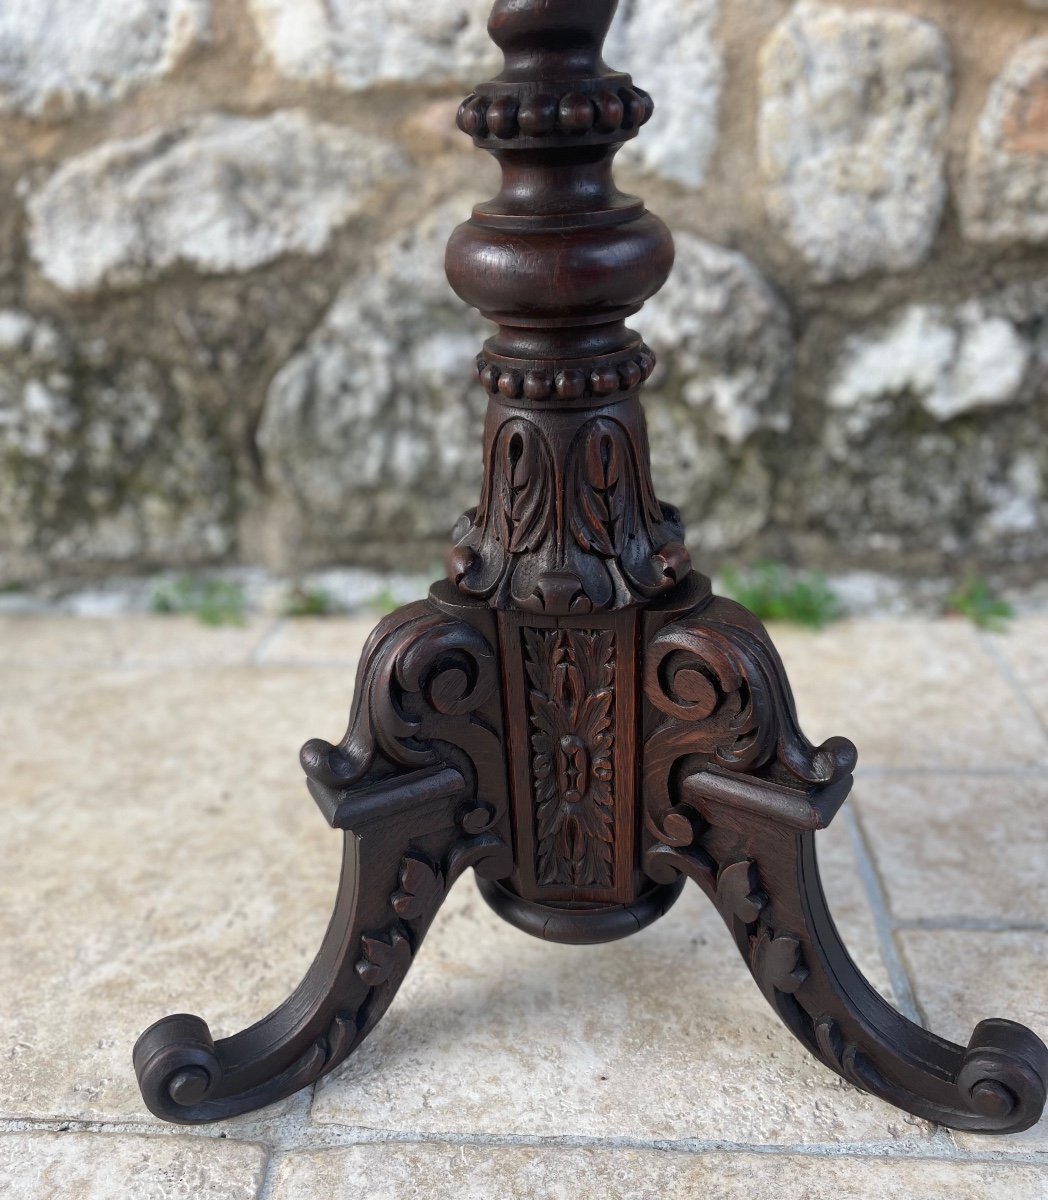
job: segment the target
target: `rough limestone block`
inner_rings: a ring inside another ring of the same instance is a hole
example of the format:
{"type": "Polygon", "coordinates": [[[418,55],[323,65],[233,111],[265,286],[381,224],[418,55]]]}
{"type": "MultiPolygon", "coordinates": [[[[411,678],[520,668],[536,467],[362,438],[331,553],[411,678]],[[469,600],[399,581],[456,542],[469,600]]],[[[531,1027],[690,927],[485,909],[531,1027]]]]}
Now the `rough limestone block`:
{"type": "Polygon", "coordinates": [[[279,372],[269,389],[257,438],[267,479],[333,545],[339,537],[412,536],[446,539],[462,511],[476,503],[481,473],[479,441],[487,397],[475,379],[474,360],[490,327],[453,295],[443,273],[444,249],[451,232],[469,209],[469,200],[461,197],[437,208],[399,238],[379,248],[374,259],[349,279],[305,349],[279,372]]]}
{"type": "Polygon", "coordinates": [[[985,563],[1012,563],[1048,553],[1048,452],[1043,435],[1045,387],[1048,381],[1043,328],[1048,309],[1048,285],[1034,281],[986,293],[955,305],[926,303],[907,306],[886,322],[837,342],[810,328],[802,360],[819,366],[804,382],[805,402],[817,417],[820,436],[786,479],[781,502],[798,529],[802,524],[859,563],[892,570],[955,571],[958,556],[971,556],[985,563]]]}
{"type": "Polygon", "coordinates": [[[657,496],[681,509],[690,541],[707,554],[734,554],[750,546],[768,525],[772,510],[774,481],[768,464],[755,441],[736,449],[715,435],[707,421],[684,402],[668,400],[655,391],[644,394],[657,496]]]}
{"type": "Polygon", "coordinates": [[[340,127],[314,122],[305,112],[290,109],[259,119],[211,114],[129,140],[111,141],[68,161],[29,201],[32,254],[46,278],[67,292],[90,293],[104,286],[131,287],[183,264],[203,273],[245,272],[288,253],[319,254],[337,228],[364,206],[371,192],[384,178],[404,172],[403,156],[387,142],[340,127]]]}
{"type": "MultiPolygon", "coordinates": [[[[446,538],[458,515],[476,502],[480,463],[478,445],[461,431],[481,429],[485,399],[481,388],[469,385],[472,361],[489,327],[453,298],[442,274],[443,244],[469,204],[462,198],[448,203],[419,228],[386,247],[350,281],[305,349],[277,375],[269,391],[258,437],[268,481],[324,536],[446,538]]],[[[788,312],[754,266],[743,256],[686,234],[679,236],[677,266],[669,284],[635,323],[651,336],[664,362],[650,390],[652,438],[665,499],[686,502],[689,517],[702,518],[704,544],[737,544],[766,524],[771,479],[756,455],[743,448],[757,430],[784,431],[790,425],[793,343],[788,312]],[[717,502],[727,476],[734,484],[730,502],[717,502]]]]}
{"type": "MultiPolygon", "coordinates": [[[[501,58],[485,32],[492,0],[444,0],[440,4],[419,5],[409,0],[393,0],[380,6],[355,0],[249,0],[266,53],[285,76],[359,91],[379,84],[456,82],[469,86],[496,73],[501,58]]],[[[717,113],[723,70],[716,30],[721,0],[645,0],[644,4],[621,5],[607,44],[606,60],[612,67],[632,73],[638,84],[656,96],[656,115],[641,139],[626,149],[622,160],[691,186],[701,186],[717,138],[717,113]]]]}
{"type": "Polygon", "coordinates": [[[976,300],[952,312],[920,304],[905,309],[888,328],[872,336],[857,335],[848,341],[841,357],[841,364],[828,392],[829,406],[846,416],[849,430],[862,433],[887,412],[901,393],[915,395],[924,410],[941,422],[975,410],[1007,405],[1018,398],[1032,354],[1031,346],[1011,320],[990,313],[976,300]]]}
{"type": "Polygon", "coordinates": [[[0,6],[0,112],[13,112],[35,117],[68,116],[80,107],[96,107],[118,100],[136,87],[169,74],[198,42],[208,34],[210,0],[48,0],[5,0],[0,6]]]}
{"type": "Polygon", "coordinates": [[[717,140],[719,104],[724,71],[717,29],[720,12],[720,0],[648,0],[621,6],[607,43],[605,59],[613,68],[629,72],[638,85],[654,95],[656,113],[639,138],[624,148],[619,161],[653,171],[687,186],[698,187],[704,183],[717,140]]]}
{"type": "Polygon", "coordinates": [[[791,392],[794,352],[789,311],[755,266],[745,256],[689,234],[677,234],[675,269],[663,290],[651,300],[637,320],[663,358],[663,367],[650,389],[656,404],[660,395],[679,395],[689,407],[704,414],[713,430],[733,446],[739,446],[760,429],[784,433],[792,423],[791,392]]]}
{"type": "Polygon", "coordinates": [[[126,356],[97,341],[80,347],[54,325],[17,310],[0,310],[0,575],[17,579],[22,562],[45,554],[51,563],[88,560],[97,562],[198,561],[221,556],[232,544],[233,482],[222,442],[199,405],[153,362],[126,356]]]}
{"type": "Polygon", "coordinates": [[[804,259],[816,281],[849,280],[875,270],[902,271],[925,260],[936,235],[946,195],[943,142],[951,99],[951,65],[948,47],[940,31],[930,23],[901,12],[847,9],[802,3],[778,25],[762,49],[759,154],[767,212],[774,227],[804,259]]]}
{"type": "Polygon", "coordinates": [[[970,241],[989,243],[1048,241],[1048,37],[1042,37],[1022,44],[993,85],[972,135],[965,174],[959,193],[959,205],[964,233],[970,241]]]}
{"type": "Polygon", "coordinates": [[[382,83],[432,83],[455,80],[470,84],[495,73],[500,56],[485,32],[491,8],[491,0],[449,0],[421,5],[414,0],[385,0],[380,4],[351,0],[248,0],[264,48],[279,71],[287,77],[338,86],[351,91],[363,90],[382,83]]]}
{"type": "Polygon", "coordinates": [[[744,256],[689,234],[676,234],[677,259],[670,281],[634,321],[659,355],[660,366],[644,393],[659,497],[682,508],[690,534],[707,553],[736,551],[762,532],[771,516],[773,482],[757,433],[781,434],[791,426],[794,346],[788,310],[754,265],[744,256]]]}

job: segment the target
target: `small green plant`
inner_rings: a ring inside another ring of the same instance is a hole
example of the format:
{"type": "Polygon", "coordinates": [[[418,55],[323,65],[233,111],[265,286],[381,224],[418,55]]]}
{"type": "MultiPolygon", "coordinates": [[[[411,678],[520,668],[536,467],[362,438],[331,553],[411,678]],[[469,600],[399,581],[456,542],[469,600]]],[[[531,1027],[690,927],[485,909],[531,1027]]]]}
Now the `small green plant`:
{"type": "Polygon", "coordinates": [[[795,575],[778,563],[763,562],[747,572],[728,571],[724,575],[724,584],[729,595],[764,621],[784,621],[820,629],[842,616],[840,602],[823,575],[795,575]]]}
{"type": "Polygon", "coordinates": [[[243,588],[240,584],[219,579],[206,579],[188,576],[158,587],[152,597],[152,611],[160,614],[196,616],[200,622],[208,626],[243,625],[246,619],[246,600],[243,588]]]}
{"type": "Polygon", "coordinates": [[[1003,632],[1015,612],[1010,604],[996,595],[986,580],[970,576],[949,597],[946,608],[947,614],[968,618],[980,628],[1003,632]]]}
{"type": "Polygon", "coordinates": [[[334,610],[334,604],[330,595],[324,589],[301,586],[293,589],[288,596],[284,608],[284,615],[290,618],[329,616],[334,610]]]}
{"type": "Polygon", "coordinates": [[[367,607],[383,615],[388,615],[392,613],[401,605],[389,587],[383,587],[369,603],[367,607]]]}

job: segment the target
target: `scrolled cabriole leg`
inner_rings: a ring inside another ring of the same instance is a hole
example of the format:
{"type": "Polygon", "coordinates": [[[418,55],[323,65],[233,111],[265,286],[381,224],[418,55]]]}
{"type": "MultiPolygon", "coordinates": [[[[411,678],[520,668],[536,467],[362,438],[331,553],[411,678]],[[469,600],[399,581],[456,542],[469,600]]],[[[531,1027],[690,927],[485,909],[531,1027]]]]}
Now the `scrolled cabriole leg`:
{"type": "Polygon", "coordinates": [[[761,991],[786,1026],[810,1052],[852,1084],[922,1118],[956,1129],[989,1133],[1016,1133],[1036,1123],[1045,1109],[1048,1049],[1028,1028],[998,1018],[979,1023],[966,1048],[947,1041],[908,1020],[881,997],[855,966],[837,931],[826,902],[816,858],[815,834],[832,820],[849,790],[855,750],[841,738],[814,748],[797,729],[785,673],[763,629],[749,614],[726,601],[714,600],[688,612],[663,615],[647,647],[645,686],[650,709],[645,751],[645,798],[649,839],[645,869],[656,882],[667,884],[683,875],[698,883],[717,907],[761,991]]]}
{"type": "Polygon", "coordinates": [[[168,1121],[189,1124],[219,1120],[275,1103],[331,1071],[357,1048],[387,1010],[450,886],[470,866],[489,879],[504,878],[512,869],[502,765],[497,663],[483,612],[473,624],[432,601],[412,606],[384,621],[372,638],[359,671],[356,701],[348,733],[338,746],[311,741],[302,752],[312,794],[332,826],[344,831],[343,866],[338,898],[321,950],[302,983],[283,1005],[248,1030],[216,1041],[202,1018],[185,1014],[166,1017],[142,1034],[132,1056],[143,1097],[151,1112],[168,1121]]]}
{"type": "MultiPolygon", "coordinates": [[[[853,963],[835,927],[824,897],[815,856],[814,834],[806,831],[787,838],[780,823],[753,820],[723,864],[714,861],[698,842],[687,847],[654,847],[649,853],[649,871],[658,882],[669,882],[681,873],[697,881],[717,905],[761,991],[786,1026],[809,1051],[853,1085],[919,1117],[952,1128],[984,1133],[1016,1133],[1034,1125],[1043,1114],[1048,1080],[1048,1049],[1029,1029],[1008,1020],[992,1019],[979,1022],[966,1048],[948,1041],[906,1019],[881,997],[853,963]]],[[[713,797],[700,798],[705,782],[693,777],[687,784],[696,801],[696,823],[719,822],[718,829],[745,824],[713,797]]]]}

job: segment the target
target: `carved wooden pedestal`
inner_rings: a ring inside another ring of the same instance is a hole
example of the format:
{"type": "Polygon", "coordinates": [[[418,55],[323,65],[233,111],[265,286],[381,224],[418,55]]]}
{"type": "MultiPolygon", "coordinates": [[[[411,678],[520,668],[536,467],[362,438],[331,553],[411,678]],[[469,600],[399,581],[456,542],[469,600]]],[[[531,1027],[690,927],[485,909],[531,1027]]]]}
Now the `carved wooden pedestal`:
{"type": "Polygon", "coordinates": [[[625,322],[662,286],[672,265],[672,240],[665,226],[613,183],[612,157],[652,115],[651,98],[600,58],[617,0],[497,0],[489,29],[505,55],[505,70],[464,102],[458,123],[502,165],[503,189],[451,238],[447,266],[453,287],[499,326],[479,360],[479,380],[489,393],[482,498],[456,528],[447,581],[379,625],[363,654],[348,734],[338,746],[311,741],[301,754],[312,796],[346,842],[339,898],[323,947],[299,990],[261,1023],[217,1043],[197,1016],[168,1016],[142,1035],[133,1055],[143,1095],[152,1112],[174,1122],[207,1122],[261,1107],[314,1081],[352,1054],[383,1015],[452,882],[472,866],[490,905],[513,925],[545,939],[587,944],[626,936],[661,916],[693,879],[717,906],[763,994],[793,1034],[832,1071],[902,1109],[954,1128],[1014,1132],[1037,1121],[1045,1102],[1048,1050],[1028,1029],[1000,1019],[981,1022],[966,1047],[951,1044],[897,1014],[860,975],[837,936],[820,884],[814,842],[849,794],[856,749],[841,737],[815,748],[800,732],[782,665],[760,622],[738,605],[711,595],[708,580],[691,569],[677,512],[654,497],[640,393],[655,358],[625,322]]]}

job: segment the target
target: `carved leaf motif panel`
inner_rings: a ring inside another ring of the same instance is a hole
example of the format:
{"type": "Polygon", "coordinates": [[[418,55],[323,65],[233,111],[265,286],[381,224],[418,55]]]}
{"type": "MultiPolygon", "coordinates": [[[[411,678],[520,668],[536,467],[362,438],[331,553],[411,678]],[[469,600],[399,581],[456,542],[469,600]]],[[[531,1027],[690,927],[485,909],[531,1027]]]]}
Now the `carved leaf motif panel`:
{"type": "Polygon", "coordinates": [[[493,453],[497,501],[493,513],[498,540],[508,554],[514,555],[538,549],[552,532],[554,479],[548,449],[534,426],[525,421],[510,421],[504,426],[497,439],[493,453]]]}
{"type": "Polygon", "coordinates": [[[660,529],[666,519],[652,488],[646,445],[646,431],[642,421],[635,429],[641,457],[631,442],[629,432],[617,421],[601,416],[583,427],[572,450],[569,467],[571,526],[574,538],[582,548],[607,558],[619,558],[626,552],[628,539],[639,531],[653,547],[659,541],[660,529]]]}
{"type": "Polygon", "coordinates": [[[556,415],[561,427],[537,420],[534,412],[505,417],[503,403],[493,401],[483,491],[478,509],[468,512],[456,530],[456,546],[449,561],[452,581],[469,596],[484,598],[500,609],[516,607],[554,617],[621,610],[643,599],[669,590],[691,570],[678,513],[656,499],[652,484],[643,415],[637,398],[619,402],[617,416],[556,415]]]}
{"type": "Polygon", "coordinates": [[[535,630],[522,630],[527,681],[532,784],[535,809],[536,881],[540,886],[612,887],[614,872],[614,717],[615,641],[614,632],[573,629],[535,630]]]}

